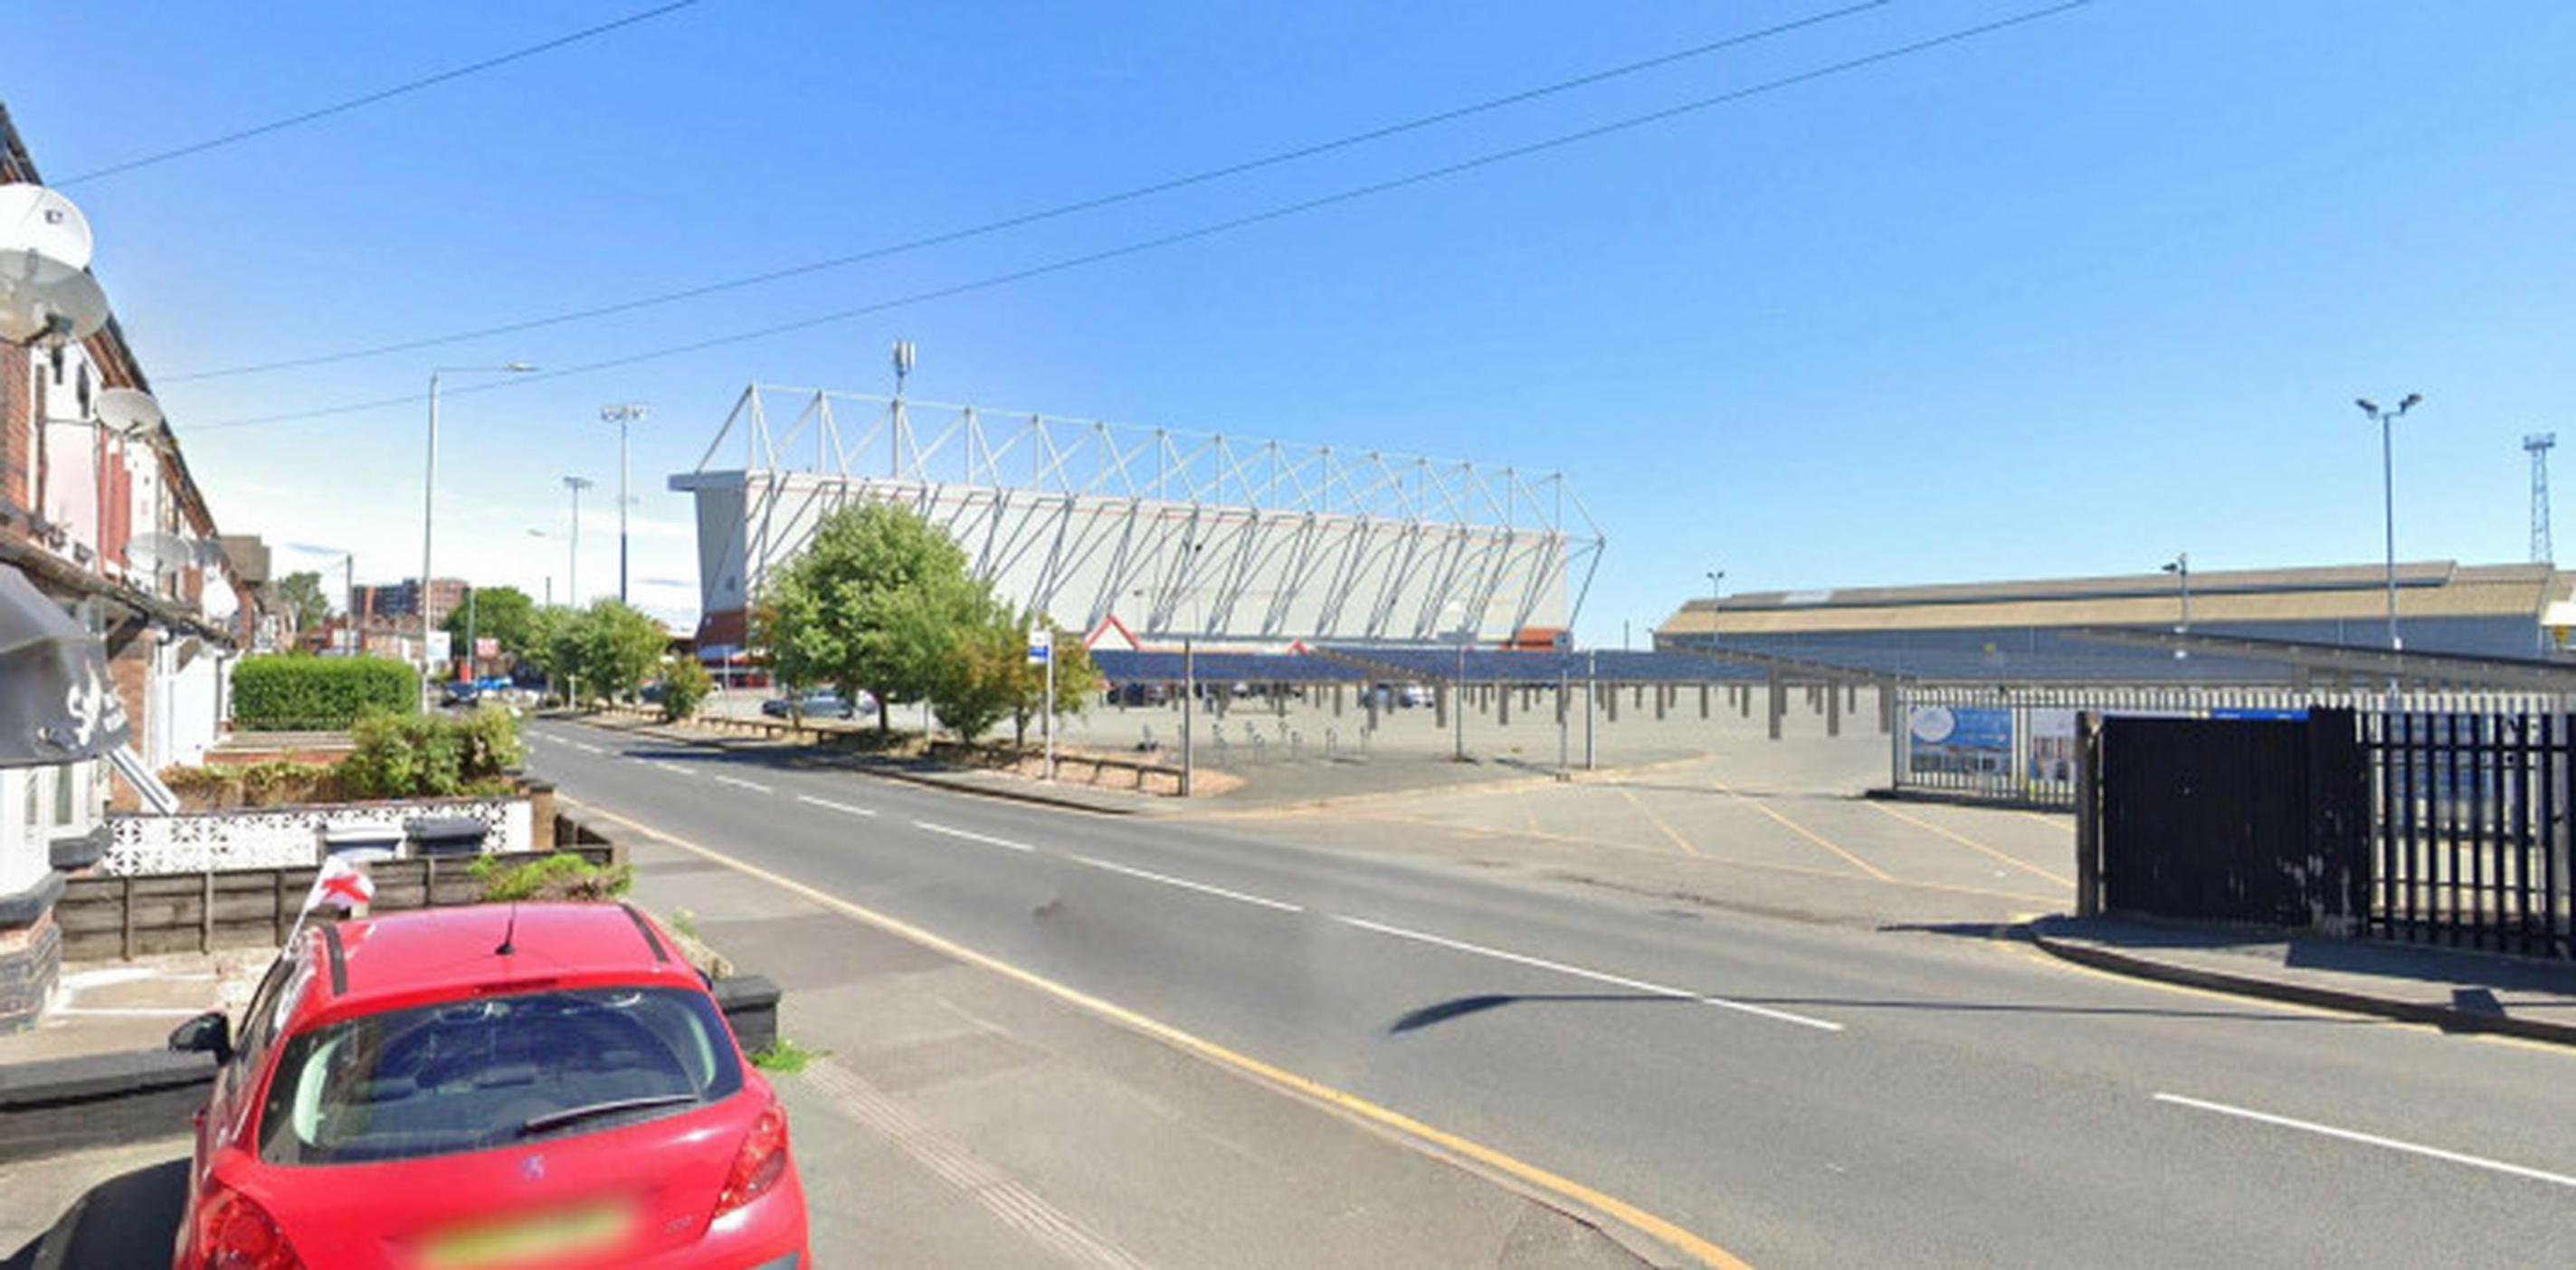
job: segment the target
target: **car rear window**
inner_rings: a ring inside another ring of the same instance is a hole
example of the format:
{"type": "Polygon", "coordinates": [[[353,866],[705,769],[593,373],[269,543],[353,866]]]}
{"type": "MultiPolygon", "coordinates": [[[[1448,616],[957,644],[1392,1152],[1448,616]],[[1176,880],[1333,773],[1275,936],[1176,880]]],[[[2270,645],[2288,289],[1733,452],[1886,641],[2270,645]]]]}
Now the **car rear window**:
{"type": "Polygon", "coordinates": [[[709,997],[684,990],[635,987],[551,991],[488,997],[364,1016],[295,1036],[284,1046],[268,1090],[259,1131],[260,1155],[271,1164],[307,1165],[394,1160],[485,1149],[603,1130],[711,1104],[740,1090],[742,1077],[735,1049],[709,997]]]}

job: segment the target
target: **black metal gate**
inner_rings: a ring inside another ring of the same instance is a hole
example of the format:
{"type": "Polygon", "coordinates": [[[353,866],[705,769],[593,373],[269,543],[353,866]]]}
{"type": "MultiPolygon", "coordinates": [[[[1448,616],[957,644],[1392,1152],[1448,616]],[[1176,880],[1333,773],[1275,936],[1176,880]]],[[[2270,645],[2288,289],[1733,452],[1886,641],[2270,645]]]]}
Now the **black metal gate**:
{"type": "Polygon", "coordinates": [[[2378,713],[2370,716],[2365,743],[2373,778],[2372,797],[2378,862],[2370,933],[2379,937],[2562,958],[2576,957],[2576,903],[2571,903],[2570,849],[2571,745],[2576,719],[2562,714],[2483,711],[2378,713]]]}
{"type": "Polygon", "coordinates": [[[2318,709],[2302,720],[2113,717],[2102,721],[2098,751],[2099,843],[2103,903],[2112,910],[2172,917],[2271,924],[2343,932],[2359,931],[2370,901],[2369,784],[2353,713],[2318,709]]]}

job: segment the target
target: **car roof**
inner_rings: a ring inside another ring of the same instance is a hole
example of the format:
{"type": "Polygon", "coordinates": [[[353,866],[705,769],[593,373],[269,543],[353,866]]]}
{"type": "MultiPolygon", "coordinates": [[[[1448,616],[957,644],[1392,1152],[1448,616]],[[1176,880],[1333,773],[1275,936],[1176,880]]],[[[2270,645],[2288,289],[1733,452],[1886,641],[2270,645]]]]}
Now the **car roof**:
{"type": "Polygon", "coordinates": [[[321,1015],[335,1017],[523,987],[531,991],[547,985],[594,986],[606,983],[660,984],[702,990],[701,981],[660,930],[631,906],[620,903],[515,903],[414,910],[326,925],[315,932],[308,955],[314,962],[313,986],[298,1011],[299,1025],[321,1015]]]}

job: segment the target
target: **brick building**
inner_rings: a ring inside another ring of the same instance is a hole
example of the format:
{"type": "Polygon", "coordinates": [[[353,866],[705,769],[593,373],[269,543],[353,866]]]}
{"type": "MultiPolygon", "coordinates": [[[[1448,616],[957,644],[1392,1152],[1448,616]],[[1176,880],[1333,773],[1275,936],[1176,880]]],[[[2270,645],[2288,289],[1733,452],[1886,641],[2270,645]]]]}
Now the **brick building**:
{"type": "MultiPolygon", "coordinates": [[[[0,568],[33,587],[20,593],[57,608],[98,644],[110,688],[131,738],[105,756],[0,767],[0,1030],[24,1023],[53,981],[51,903],[64,875],[92,865],[106,849],[105,811],[111,803],[131,806],[161,767],[200,762],[228,715],[229,666],[261,630],[264,615],[253,584],[219,543],[215,524],[178,443],[165,423],[123,435],[100,416],[101,396],[120,388],[148,394],[150,385],[120,325],[112,319],[85,340],[51,349],[0,343],[0,568]]],[[[34,163],[4,109],[0,107],[0,185],[40,182],[34,163]]]]}

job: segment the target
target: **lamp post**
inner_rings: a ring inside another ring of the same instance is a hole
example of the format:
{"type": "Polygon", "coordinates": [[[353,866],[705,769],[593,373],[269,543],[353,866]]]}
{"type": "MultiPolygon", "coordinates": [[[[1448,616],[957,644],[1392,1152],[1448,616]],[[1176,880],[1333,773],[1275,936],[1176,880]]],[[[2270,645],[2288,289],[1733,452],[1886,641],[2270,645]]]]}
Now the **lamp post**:
{"type": "Polygon", "coordinates": [[[433,575],[433,546],[435,483],[438,451],[440,386],[442,376],[449,374],[478,373],[522,374],[534,371],[537,367],[527,362],[513,361],[497,366],[458,366],[434,367],[429,377],[426,456],[424,477],[423,560],[419,589],[422,672],[421,681],[422,710],[426,710],[430,701],[429,655],[431,627],[430,588],[433,575]]]}
{"type": "Polygon", "coordinates": [[[641,403],[620,403],[602,407],[600,413],[602,421],[616,424],[619,432],[620,454],[618,498],[619,504],[619,576],[618,597],[621,603],[628,602],[628,543],[627,510],[630,495],[628,488],[630,473],[628,435],[630,424],[642,421],[649,416],[649,408],[641,403]]]}
{"type": "Polygon", "coordinates": [[[568,552],[567,602],[577,609],[580,605],[578,578],[579,502],[581,492],[595,483],[581,476],[567,475],[562,478],[563,484],[571,491],[571,523],[568,552]]]}
{"type": "MultiPolygon", "coordinates": [[[[2176,629],[2177,634],[2188,635],[2190,630],[2190,573],[2188,552],[2181,552],[2172,560],[2162,565],[2162,572],[2177,575],[2180,589],[2180,622],[2176,629]]],[[[2176,660],[2187,658],[2187,649],[2178,647],[2175,651],[2176,660]]]]}
{"type": "MultiPolygon", "coordinates": [[[[547,607],[551,607],[553,603],[552,576],[551,571],[541,571],[543,591],[545,597],[544,602],[547,607]]],[[[529,537],[543,539],[551,536],[541,528],[530,527],[525,531],[529,537]]]]}
{"type": "Polygon", "coordinates": [[[1711,585],[1710,601],[1711,605],[1711,626],[1709,634],[1709,644],[1713,647],[1718,642],[1717,609],[1722,599],[1722,581],[1725,573],[1723,569],[1706,572],[1711,585]]]}
{"type": "Polygon", "coordinates": [[[2393,411],[2385,410],[2368,398],[2357,398],[2355,404],[2370,418],[2381,425],[2383,437],[2383,471],[2386,577],[2389,646],[2392,652],[2402,651],[2402,639],[2399,628],[2395,569],[2393,502],[2393,422],[2424,401],[2421,393],[2408,393],[2393,411]]]}

